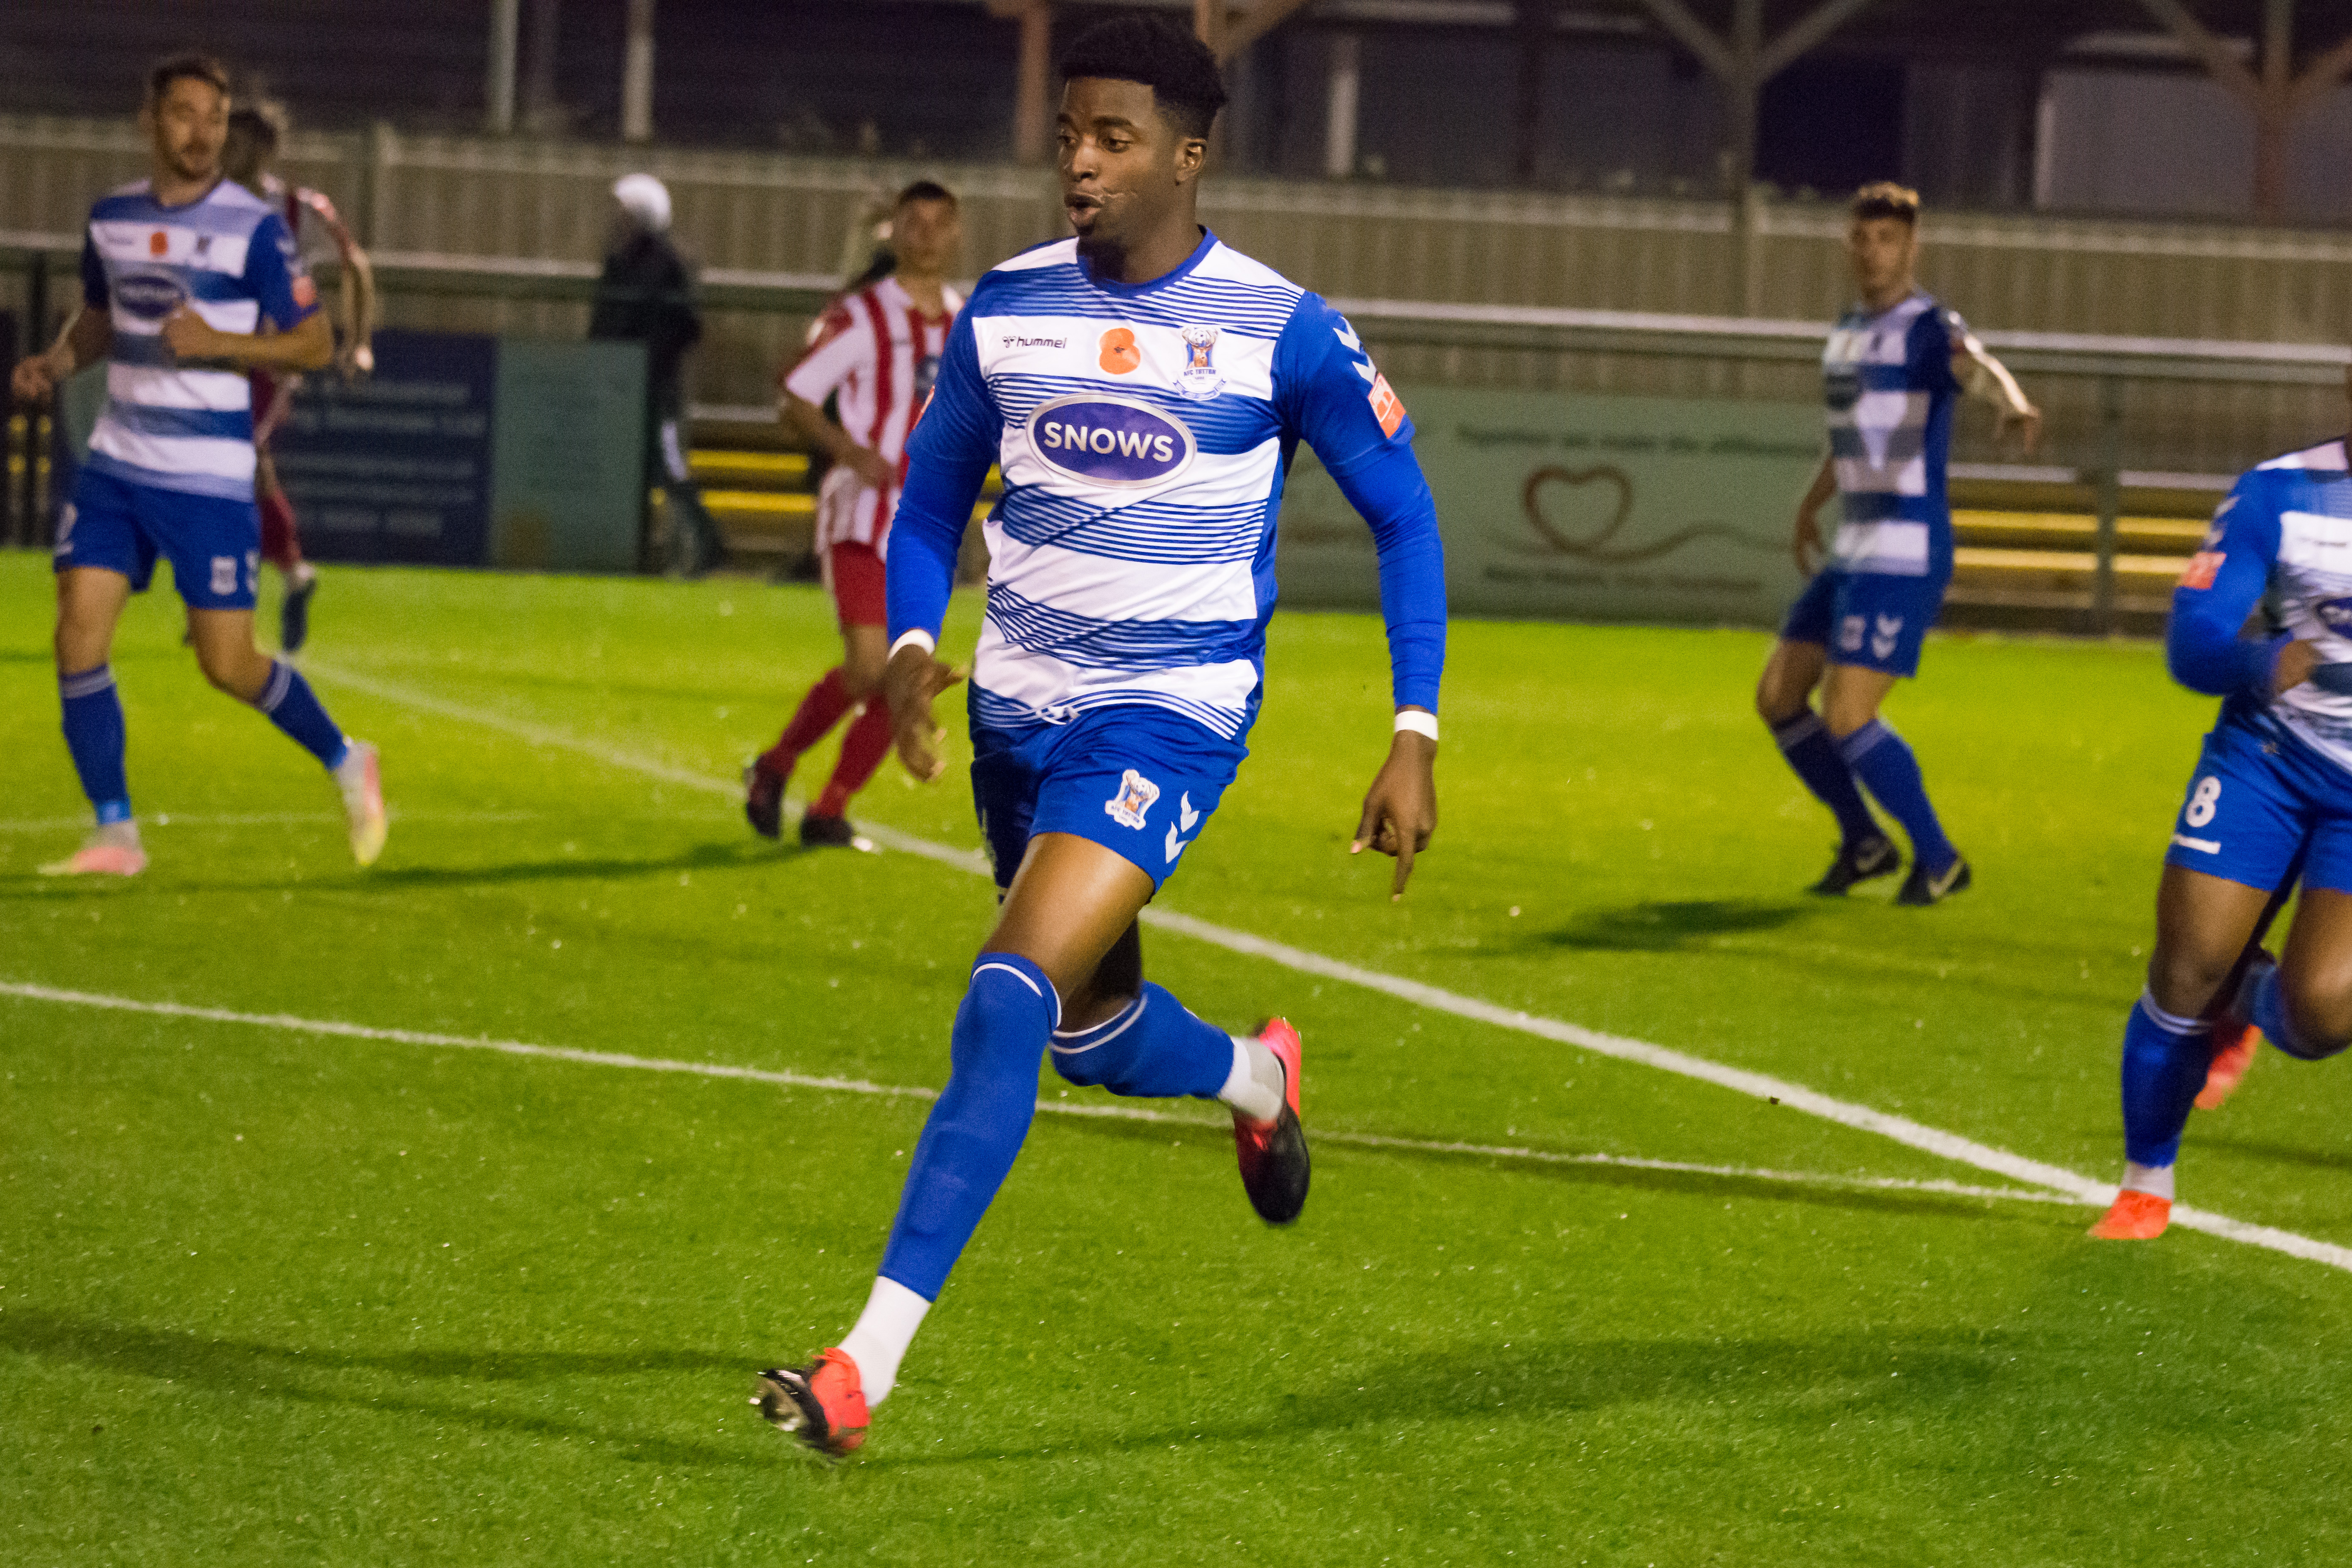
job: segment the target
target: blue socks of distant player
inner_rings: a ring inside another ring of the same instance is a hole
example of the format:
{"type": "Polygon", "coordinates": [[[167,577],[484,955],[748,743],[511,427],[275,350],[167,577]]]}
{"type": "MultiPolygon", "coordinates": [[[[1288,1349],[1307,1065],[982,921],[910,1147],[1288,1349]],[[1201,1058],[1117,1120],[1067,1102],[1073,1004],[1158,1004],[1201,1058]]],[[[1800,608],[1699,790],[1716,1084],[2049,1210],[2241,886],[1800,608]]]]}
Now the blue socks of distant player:
{"type": "Polygon", "coordinates": [[[59,677],[63,732],[80,783],[102,826],[131,820],[131,813],[125,766],[126,726],[110,665],[101,665],[92,669],[59,677]]]}
{"type": "Polygon", "coordinates": [[[1033,1117],[1037,1089],[1037,1064],[1060,1015],[1059,998],[1042,968],[1016,954],[989,952],[977,962],[951,1032],[951,1073],[915,1148],[902,1200],[879,1273],[927,1300],[934,1300],[1014,1161],[1033,1117]]]}
{"type": "Polygon", "coordinates": [[[1844,844],[1851,846],[1882,837],[1850,771],[1820,717],[1809,708],[1787,721],[1767,722],[1785,759],[1807,787],[1836,817],[1844,844]]]}
{"type": "Polygon", "coordinates": [[[2171,1199],[2171,1172],[2189,1111],[2207,1078],[2212,1058],[2212,1025],[2208,1021],[2168,1014],[2145,994],[2129,1014],[2124,1037],[2121,1069],[2122,1097],[2128,1165],[2126,1185],[2171,1199]]]}
{"type": "Polygon", "coordinates": [[[1885,810],[1901,823],[1912,842],[1915,862],[1934,875],[1942,873],[1958,856],[1945,836],[1930,804],[1915,755],[1906,742],[1882,721],[1874,719],[1837,742],[1837,750],[1854,777],[1885,810]]]}
{"type": "Polygon", "coordinates": [[[1234,1037],[1194,1016],[1163,987],[1146,982],[1136,1001],[1109,1020],[1089,1030],[1054,1034],[1050,1042],[1054,1064],[1059,1075],[1073,1084],[1102,1087],[1120,1096],[1155,1098],[1219,1098],[1233,1072],[1235,1055],[1234,1037]]]}
{"type": "Polygon", "coordinates": [[[253,705],[331,771],[342,762],[349,747],[345,736],[325,711],[309,683],[292,666],[280,659],[273,660],[271,676],[253,705]]]}

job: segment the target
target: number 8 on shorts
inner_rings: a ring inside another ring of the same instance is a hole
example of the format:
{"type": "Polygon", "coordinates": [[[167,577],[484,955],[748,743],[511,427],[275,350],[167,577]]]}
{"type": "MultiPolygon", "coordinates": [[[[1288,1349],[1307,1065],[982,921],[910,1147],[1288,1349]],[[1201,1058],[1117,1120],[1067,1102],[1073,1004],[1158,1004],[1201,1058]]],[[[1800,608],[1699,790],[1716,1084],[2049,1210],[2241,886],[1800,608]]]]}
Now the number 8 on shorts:
{"type": "Polygon", "coordinates": [[[2184,812],[2184,823],[2190,827],[2203,827],[2210,824],[2216,814],[2218,799],[2221,790],[2221,782],[2217,776],[2208,775],[2197,781],[2184,812]]]}

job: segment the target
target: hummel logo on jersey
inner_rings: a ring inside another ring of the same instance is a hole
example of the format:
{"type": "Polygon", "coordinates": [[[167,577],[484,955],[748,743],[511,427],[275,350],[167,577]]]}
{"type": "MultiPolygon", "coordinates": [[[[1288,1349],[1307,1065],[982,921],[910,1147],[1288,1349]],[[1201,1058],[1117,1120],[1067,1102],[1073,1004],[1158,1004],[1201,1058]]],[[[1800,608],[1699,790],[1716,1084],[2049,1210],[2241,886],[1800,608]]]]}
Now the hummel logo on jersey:
{"type": "Polygon", "coordinates": [[[1183,833],[1191,833],[1200,818],[1200,814],[1190,803],[1189,791],[1181,795],[1179,826],[1183,833]]]}
{"type": "Polygon", "coordinates": [[[1011,334],[1007,334],[1002,338],[1002,346],[1008,348],[1020,347],[1024,348],[1045,347],[1058,349],[1066,347],[1067,338],[1033,337],[1011,334]]]}
{"type": "Polygon", "coordinates": [[[1104,805],[1105,813],[1123,826],[1138,830],[1145,828],[1147,814],[1160,795],[1160,787],[1132,768],[1124,770],[1118,792],[1104,805]]]}
{"type": "Polygon", "coordinates": [[[1187,846],[1187,841],[1180,837],[1177,828],[1171,825],[1168,830],[1164,846],[1165,857],[1168,861],[1172,863],[1187,846]]]}
{"type": "Polygon", "coordinates": [[[1902,632],[1904,618],[1900,616],[1890,616],[1881,614],[1876,617],[1876,626],[1871,640],[1872,651],[1875,658],[1885,659],[1893,655],[1902,632]]]}
{"type": "Polygon", "coordinates": [[[1333,329],[1335,337],[1352,353],[1361,353],[1361,340],[1352,328],[1351,323],[1345,322],[1343,318],[1342,325],[1333,329]]]}

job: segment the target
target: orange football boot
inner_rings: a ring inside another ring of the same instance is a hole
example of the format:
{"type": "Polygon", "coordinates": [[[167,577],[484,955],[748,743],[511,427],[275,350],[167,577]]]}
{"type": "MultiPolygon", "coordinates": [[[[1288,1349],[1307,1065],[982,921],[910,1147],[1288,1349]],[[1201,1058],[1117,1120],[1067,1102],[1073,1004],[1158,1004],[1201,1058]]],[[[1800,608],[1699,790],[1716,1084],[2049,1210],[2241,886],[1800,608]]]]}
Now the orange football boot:
{"type": "Polygon", "coordinates": [[[1299,1034],[1286,1019],[1275,1018],[1263,1026],[1255,1037],[1272,1051],[1284,1068],[1286,1102],[1274,1121],[1255,1121],[1235,1110],[1234,1121],[1238,1163],[1246,1192],[1257,1214],[1269,1224],[1286,1225],[1296,1220],[1307,1196],[1310,1175],[1309,1155],[1299,1117],[1303,1047],[1299,1034]]]}
{"type": "Polygon", "coordinates": [[[2171,1200],[2137,1190],[2124,1189],[2099,1222],[2088,1229],[2089,1237],[2103,1239],[2147,1240],[2160,1237],[2168,1226],[2171,1200]]]}
{"type": "Polygon", "coordinates": [[[2234,1039],[2216,1050],[2210,1066],[2208,1079],[2193,1102],[2197,1109],[2210,1110],[2221,1107],[2239,1086],[2254,1058],[2261,1037],[2260,1029],[2249,1023],[2239,1030],[2234,1039]]]}
{"type": "Polygon", "coordinates": [[[815,1452],[832,1458],[845,1458],[862,1446],[871,1418],[856,1361],[839,1348],[828,1348],[809,1366],[793,1369],[773,1369],[759,1373],[757,1391],[750,1401],[772,1425],[796,1436],[815,1452]]]}

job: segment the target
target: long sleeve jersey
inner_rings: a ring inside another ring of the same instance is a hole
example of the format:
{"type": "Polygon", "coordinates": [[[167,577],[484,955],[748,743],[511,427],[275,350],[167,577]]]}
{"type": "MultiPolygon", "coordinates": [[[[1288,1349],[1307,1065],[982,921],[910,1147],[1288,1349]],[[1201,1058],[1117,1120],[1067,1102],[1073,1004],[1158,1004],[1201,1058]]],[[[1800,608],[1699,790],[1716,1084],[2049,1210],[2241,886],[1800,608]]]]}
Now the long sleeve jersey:
{"type": "Polygon", "coordinates": [[[1151,282],[1129,286],[1097,279],[1071,239],[1024,251],[982,279],[950,336],[935,391],[914,437],[889,558],[889,631],[938,634],[964,522],[991,463],[1002,462],[1004,493],[985,524],[991,560],[986,614],[973,668],[975,719],[994,728],[1066,721],[1095,707],[1136,702],[1170,708],[1231,739],[1246,732],[1261,699],[1265,630],[1276,602],[1276,526],[1286,471],[1304,439],[1372,528],[1397,703],[1436,710],[1444,640],[1444,565],[1433,500],[1411,449],[1412,423],[1345,320],[1321,300],[1207,235],[1181,267],[1151,282]]]}
{"type": "Polygon", "coordinates": [[[2267,461],[2242,476],[2223,503],[2174,596],[2167,639],[2168,665],[2176,679],[2195,690],[2226,698],[2225,713],[2246,721],[2278,724],[2340,765],[2352,770],[2352,472],[2347,472],[2346,442],[2339,439],[2267,461]],[[2279,650],[2290,639],[2315,643],[2320,660],[2310,679],[2280,695],[2270,694],[2279,650]],[[2260,637],[2242,635],[2251,615],[2265,604],[2276,633],[2260,637]]]}

